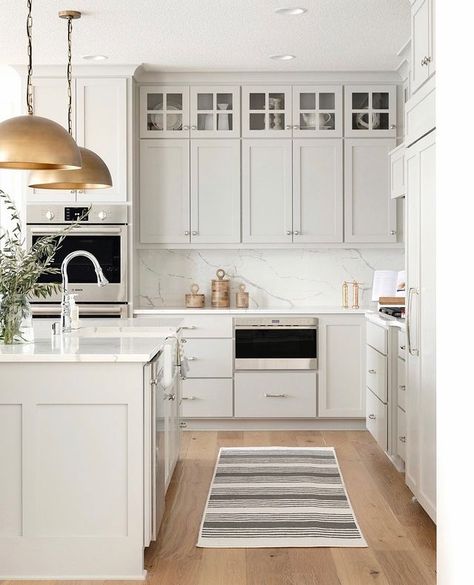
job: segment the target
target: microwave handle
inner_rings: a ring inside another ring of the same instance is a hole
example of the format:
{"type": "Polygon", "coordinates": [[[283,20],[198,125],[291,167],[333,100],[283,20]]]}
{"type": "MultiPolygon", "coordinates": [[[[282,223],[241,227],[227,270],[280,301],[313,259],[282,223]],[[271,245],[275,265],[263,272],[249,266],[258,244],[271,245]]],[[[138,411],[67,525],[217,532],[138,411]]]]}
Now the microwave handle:
{"type": "MultiPolygon", "coordinates": [[[[73,234],[91,234],[100,235],[119,234],[123,231],[121,227],[99,227],[101,228],[90,226],[78,226],[71,229],[66,235],[73,234]]],[[[64,226],[52,227],[39,226],[37,227],[30,227],[31,234],[47,236],[56,234],[64,230],[64,226]]]]}

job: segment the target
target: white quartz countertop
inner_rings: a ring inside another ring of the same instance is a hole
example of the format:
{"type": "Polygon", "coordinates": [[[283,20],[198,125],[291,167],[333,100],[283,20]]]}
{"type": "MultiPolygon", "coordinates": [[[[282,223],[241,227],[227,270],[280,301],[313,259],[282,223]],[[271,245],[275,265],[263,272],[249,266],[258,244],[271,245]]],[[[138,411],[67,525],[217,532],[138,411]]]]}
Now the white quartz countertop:
{"type": "Polygon", "coordinates": [[[364,307],[357,309],[344,309],[339,306],[311,306],[309,307],[272,307],[243,309],[233,308],[226,309],[212,308],[211,307],[200,309],[179,307],[147,308],[136,309],[133,314],[137,316],[144,315],[175,315],[198,314],[244,315],[263,315],[267,314],[276,315],[306,315],[329,314],[364,314],[371,309],[368,307],[364,307]]]}
{"type": "Polygon", "coordinates": [[[132,362],[145,363],[151,360],[161,349],[167,337],[174,335],[179,327],[180,319],[164,318],[142,320],[138,319],[112,319],[82,320],[80,329],[64,335],[51,336],[51,324],[55,321],[47,319],[34,322],[35,337],[33,342],[13,345],[0,345],[0,363],[11,362],[132,362]]]}

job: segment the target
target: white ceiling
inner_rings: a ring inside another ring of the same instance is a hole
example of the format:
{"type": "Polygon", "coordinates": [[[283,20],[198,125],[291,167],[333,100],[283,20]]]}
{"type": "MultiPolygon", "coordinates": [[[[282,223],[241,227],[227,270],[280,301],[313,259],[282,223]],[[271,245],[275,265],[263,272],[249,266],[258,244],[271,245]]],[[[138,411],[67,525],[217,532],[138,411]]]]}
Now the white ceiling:
{"type": "MultiPolygon", "coordinates": [[[[379,71],[396,69],[401,59],[395,55],[409,37],[409,0],[67,0],[33,0],[34,38],[34,62],[40,64],[62,64],[65,60],[66,23],[57,17],[59,9],[74,9],[83,12],[82,19],[74,22],[73,49],[74,61],[85,63],[80,57],[85,54],[106,54],[110,64],[146,64],[163,71],[281,70],[298,71],[379,71]],[[273,13],[277,7],[302,6],[309,10],[303,16],[283,16],[273,13]],[[274,62],[269,55],[292,53],[297,57],[294,61],[274,62]]],[[[26,0],[0,0],[0,64],[23,64],[26,60],[25,19],[26,0]]]]}

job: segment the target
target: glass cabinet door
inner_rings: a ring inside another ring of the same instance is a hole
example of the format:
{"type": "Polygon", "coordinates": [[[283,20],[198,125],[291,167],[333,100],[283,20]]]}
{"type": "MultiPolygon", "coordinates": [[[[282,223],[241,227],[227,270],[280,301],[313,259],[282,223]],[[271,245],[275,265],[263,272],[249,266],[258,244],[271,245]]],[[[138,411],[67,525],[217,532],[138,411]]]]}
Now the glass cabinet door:
{"type": "Polygon", "coordinates": [[[334,86],[295,86],[293,89],[293,136],[304,137],[318,136],[337,137],[342,137],[342,87],[334,86]]]}
{"type": "Polygon", "coordinates": [[[248,137],[260,137],[264,138],[281,137],[292,137],[292,132],[291,87],[285,87],[252,86],[254,87],[243,87],[242,92],[243,126],[243,136],[248,137]]]}
{"type": "Polygon", "coordinates": [[[140,88],[140,134],[141,138],[162,138],[185,137],[189,136],[189,88],[182,86],[148,86],[140,88]]]}
{"type": "Polygon", "coordinates": [[[397,133],[396,124],[396,86],[345,86],[345,136],[354,137],[396,137],[397,133]]]}
{"type": "Polygon", "coordinates": [[[240,137],[240,90],[238,86],[221,86],[219,87],[191,87],[191,137],[198,138],[212,137],[217,138],[221,137],[223,138],[240,137]]]}

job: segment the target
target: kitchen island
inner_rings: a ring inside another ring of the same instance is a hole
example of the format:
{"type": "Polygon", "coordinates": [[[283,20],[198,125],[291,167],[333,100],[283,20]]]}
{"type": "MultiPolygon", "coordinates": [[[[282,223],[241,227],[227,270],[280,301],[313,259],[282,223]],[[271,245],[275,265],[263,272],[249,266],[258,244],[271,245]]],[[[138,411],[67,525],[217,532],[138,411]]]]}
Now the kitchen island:
{"type": "Polygon", "coordinates": [[[80,330],[60,336],[50,336],[50,323],[42,322],[35,325],[35,341],[30,344],[0,347],[0,578],[51,579],[144,579],[143,550],[156,535],[159,525],[160,505],[176,459],[179,445],[176,342],[179,320],[160,318],[141,323],[134,319],[86,322],[80,330]],[[173,387],[166,402],[155,393],[173,387]],[[172,407],[174,412],[166,414],[163,409],[172,407]]]}

